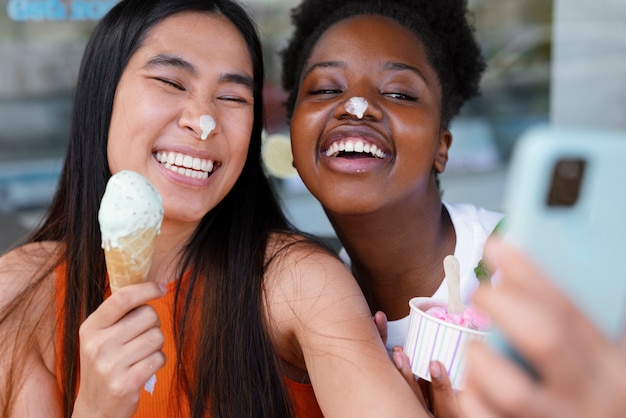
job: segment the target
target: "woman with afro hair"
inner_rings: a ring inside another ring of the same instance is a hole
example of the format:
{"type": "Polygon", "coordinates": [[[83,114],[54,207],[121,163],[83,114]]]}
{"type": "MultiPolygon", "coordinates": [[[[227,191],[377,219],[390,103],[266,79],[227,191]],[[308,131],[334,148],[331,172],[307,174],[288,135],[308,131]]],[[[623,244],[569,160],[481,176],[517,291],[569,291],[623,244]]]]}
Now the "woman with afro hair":
{"type": "MultiPolygon", "coordinates": [[[[409,300],[416,296],[448,299],[442,259],[453,253],[460,262],[461,290],[464,304],[469,304],[471,295],[478,285],[475,269],[481,259],[485,242],[503,215],[467,204],[453,204],[443,201],[437,175],[445,170],[452,139],[450,124],[465,102],[479,93],[479,81],[486,66],[475,36],[466,0],[409,0],[405,1],[305,0],[290,13],[296,30],[283,52],[282,85],[288,93],[287,110],[295,166],[308,189],[321,203],[343,247],[342,251],[361,287],[397,366],[417,392],[407,358],[401,350],[408,326],[409,300]]],[[[435,392],[452,394],[446,372],[440,363],[432,362],[430,370],[435,392]]],[[[456,409],[450,397],[435,395],[431,410],[456,409]]]]}

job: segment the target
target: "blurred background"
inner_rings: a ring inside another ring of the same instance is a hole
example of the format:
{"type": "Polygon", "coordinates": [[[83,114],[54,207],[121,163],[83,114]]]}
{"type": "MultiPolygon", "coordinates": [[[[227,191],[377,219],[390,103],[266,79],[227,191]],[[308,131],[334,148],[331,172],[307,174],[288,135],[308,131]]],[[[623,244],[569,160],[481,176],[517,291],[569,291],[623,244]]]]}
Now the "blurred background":
{"type": "MultiPolygon", "coordinates": [[[[524,130],[533,125],[548,122],[564,125],[575,125],[626,130],[626,1],[619,0],[469,0],[479,40],[488,63],[488,69],[482,81],[482,95],[466,105],[452,127],[454,138],[448,169],[441,178],[444,198],[449,201],[465,201],[496,210],[500,209],[507,164],[516,140],[524,130]]],[[[116,0],[0,0],[0,252],[15,244],[37,225],[54,193],[66,145],[74,84],[85,43],[97,20],[115,4],[116,0]]],[[[299,0],[241,0],[255,15],[264,42],[267,70],[266,102],[268,134],[287,133],[282,105],[285,96],[279,86],[280,58],[278,54],[290,33],[289,9],[297,4],[299,0]]],[[[297,178],[276,180],[287,214],[300,228],[331,240],[334,234],[320,206],[297,178]]]]}

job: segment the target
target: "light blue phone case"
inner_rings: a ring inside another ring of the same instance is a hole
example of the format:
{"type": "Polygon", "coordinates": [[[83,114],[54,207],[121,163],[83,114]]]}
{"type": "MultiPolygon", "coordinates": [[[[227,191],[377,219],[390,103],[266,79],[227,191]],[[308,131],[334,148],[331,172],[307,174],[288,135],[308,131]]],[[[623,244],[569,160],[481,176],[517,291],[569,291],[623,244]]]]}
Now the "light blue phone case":
{"type": "Polygon", "coordinates": [[[626,313],[626,132],[609,132],[597,130],[569,129],[545,126],[532,129],[521,137],[514,151],[509,170],[504,205],[506,216],[504,239],[527,253],[585,313],[613,340],[623,335],[626,313]],[[585,167],[578,200],[570,207],[550,206],[545,203],[553,170],[557,161],[564,158],[585,160],[585,167]]]}

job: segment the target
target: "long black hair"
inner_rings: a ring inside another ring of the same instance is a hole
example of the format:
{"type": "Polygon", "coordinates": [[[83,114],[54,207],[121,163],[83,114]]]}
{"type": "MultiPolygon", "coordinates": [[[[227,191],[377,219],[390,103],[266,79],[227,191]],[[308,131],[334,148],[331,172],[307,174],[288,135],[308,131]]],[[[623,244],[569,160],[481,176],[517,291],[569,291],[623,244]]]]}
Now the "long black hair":
{"type": "Polygon", "coordinates": [[[107,141],[116,87],[131,56],[141,45],[150,29],[169,16],[185,11],[199,11],[223,15],[238,28],[247,44],[254,70],[254,122],[246,164],[234,187],[220,203],[204,217],[183,251],[179,272],[193,271],[184,287],[178,280],[175,307],[176,360],[177,382],[185,396],[184,405],[190,408],[192,417],[286,417],[294,415],[283,382],[279,363],[269,338],[263,312],[263,278],[266,267],[266,247],[271,231],[291,232],[292,228],[282,212],[260,163],[261,132],[263,127],[262,86],[264,75],[261,48],[255,25],[241,6],[230,0],[123,0],[110,10],[95,28],[85,50],[75,93],[68,148],[57,192],[42,225],[31,237],[31,242],[55,241],[63,243],[63,251],[57,263],[65,263],[67,279],[63,323],[58,324],[63,330],[63,347],[56,360],[63,362],[62,375],[65,417],[71,416],[77,390],[78,364],[78,331],[80,323],[104,301],[106,286],[106,271],[97,219],[98,207],[110,174],[107,161],[107,141]],[[198,329],[190,329],[194,323],[203,325],[198,329]]]}

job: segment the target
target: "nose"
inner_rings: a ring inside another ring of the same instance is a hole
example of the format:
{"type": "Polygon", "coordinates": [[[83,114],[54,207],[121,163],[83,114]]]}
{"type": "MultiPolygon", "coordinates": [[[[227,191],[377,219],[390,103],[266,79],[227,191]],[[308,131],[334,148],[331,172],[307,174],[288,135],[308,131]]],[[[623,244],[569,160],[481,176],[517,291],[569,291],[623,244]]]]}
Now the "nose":
{"type": "Polygon", "coordinates": [[[202,140],[206,140],[210,135],[216,131],[217,123],[215,116],[215,112],[212,112],[213,106],[209,103],[204,102],[192,98],[185,107],[179,118],[178,125],[182,128],[191,131],[194,136],[202,140]]]}
{"type": "Polygon", "coordinates": [[[336,107],[335,116],[340,119],[345,118],[349,118],[374,120],[378,120],[382,117],[382,113],[375,100],[369,100],[364,96],[350,96],[336,107]]]}

